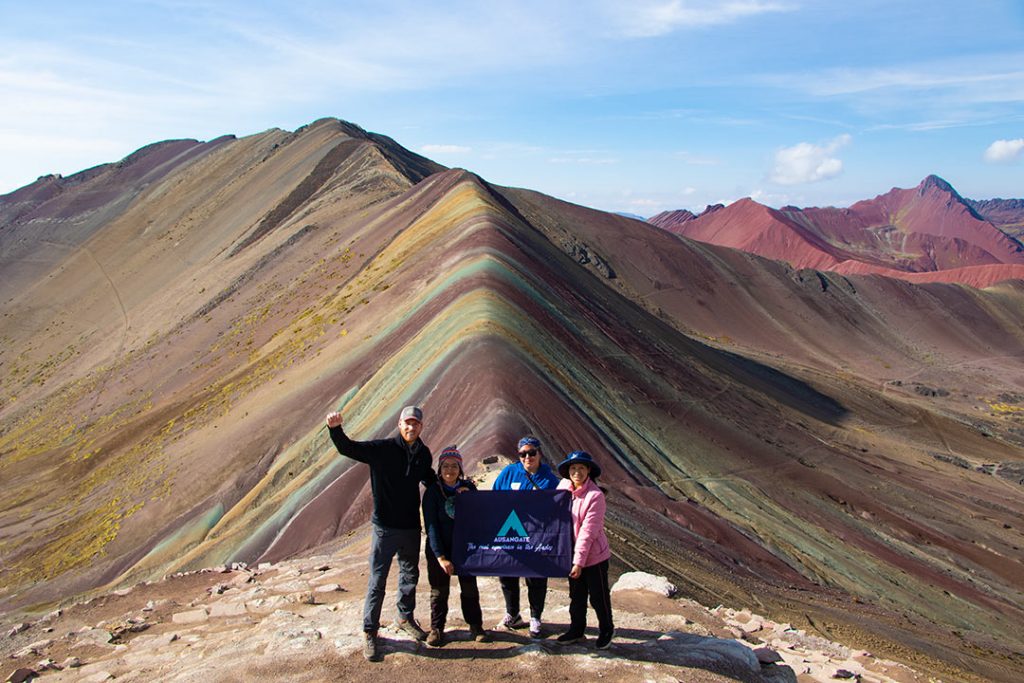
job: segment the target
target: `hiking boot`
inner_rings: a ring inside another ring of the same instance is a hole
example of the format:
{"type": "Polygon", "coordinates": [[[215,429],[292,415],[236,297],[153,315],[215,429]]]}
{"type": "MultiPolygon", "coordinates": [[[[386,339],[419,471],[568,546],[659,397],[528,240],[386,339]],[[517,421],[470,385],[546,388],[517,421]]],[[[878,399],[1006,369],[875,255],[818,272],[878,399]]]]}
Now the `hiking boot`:
{"type": "Polygon", "coordinates": [[[444,643],[444,632],[440,629],[431,629],[430,633],[428,634],[425,642],[428,646],[435,647],[441,647],[444,643]]]}
{"type": "Polygon", "coordinates": [[[533,639],[539,639],[543,638],[541,623],[540,619],[536,618],[531,618],[529,626],[529,636],[533,639]]]}
{"type": "Polygon", "coordinates": [[[481,624],[470,624],[470,635],[476,642],[485,643],[493,642],[489,633],[483,629],[481,624]]]}
{"type": "Polygon", "coordinates": [[[397,620],[396,625],[398,630],[411,636],[418,641],[424,641],[427,637],[427,633],[411,618],[409,619],[401,619],[397,620]]]}
{"type": "Polygon", "coordinates": [[[609,648],[614,634],[614,628],[612,630],[600,633],[596,642],[596,648],[600,650],[604,650],[609,648]]]}
{"type": "Polygon", "coordinates": [[[556,640],[561,644],[570,644],[578,642],[584,639],[584,633],[570,630],[558,636],[556,640]]]}
{"type": "Polygon", "coordinates": [[[496,628],[508,630],[520,629],[526,626],[526,622],[524,622],[521,616],[517,614],[513,617],[512,615],[506,614],[502,620],[498,624],[496,628]]]}
{"type": "Polygon", "coordinates": [[[373,662],[379,662],[383,658],[381,649],[378,642],[377,634],[374,632],[366,632],[363,653],[366,660],[373,662]]]}

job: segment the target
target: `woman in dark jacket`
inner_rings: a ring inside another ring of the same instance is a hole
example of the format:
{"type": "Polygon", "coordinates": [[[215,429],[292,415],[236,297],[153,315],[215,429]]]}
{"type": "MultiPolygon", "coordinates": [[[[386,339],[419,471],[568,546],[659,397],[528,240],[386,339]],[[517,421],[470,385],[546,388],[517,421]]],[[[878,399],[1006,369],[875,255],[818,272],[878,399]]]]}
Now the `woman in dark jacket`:
{"type": "MultiPolygon", "coordinates": [[[[462,467],[462,456],[455,445],[444,448],[438,459],[438,482],[426,489],[422,502],[423,516],[428,538],[425,550],[428,581],[431,588],[430,596],[431,626],[426,642],[429,646],[440,647],[445,643],[444,631],[448,610],[451,576],[456,570],[451,560],[452,543],[454,528],[454,497],[463,491],[476,491],[475,485],[465,477],[462,467]]],[[[469,624],[471,636],[478,642],[490,642],[490,637],[482,626],[482,614],[476,577],[459,575],[463,619],[469,624]]]]}

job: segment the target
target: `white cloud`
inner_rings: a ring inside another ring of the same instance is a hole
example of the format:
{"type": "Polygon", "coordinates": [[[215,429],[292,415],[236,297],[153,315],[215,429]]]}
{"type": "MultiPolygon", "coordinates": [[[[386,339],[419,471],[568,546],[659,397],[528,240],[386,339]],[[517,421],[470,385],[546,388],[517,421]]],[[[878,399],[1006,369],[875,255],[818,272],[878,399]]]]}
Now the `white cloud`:
{"type": "Polygon", "coordinates": [[[1016,160],[1021,157],[1024,152],[1024,138],[1019,138],[1010,140],[996,140],[987,148],[984,154],[985,161],[992,163],[1008,163],[1016,160]]]}
{"type": "Polygon", "coordinates": [[[448,144],[426,144],[421,146],[419,151],[426,155],[434,154],[443,155],[464,155],[472,152],[472,148],[467,146],[448,144]]]}
{"type": "Polygon", "coordinates": [[[710,0],[678,0],[623,3],[613,0],[606,7],[623,36],[631,38],[646,38],[664,35],[679,29],[704,27],[728,24],[765,13],[790,11],[795,8],[791,4],[761,0],[734,0],[725,2],[710,0]]]}
{"type": "Polygon", "coordinates": [[[761,189],[756,189],[750,193],[749,197],[758,203],[776,208],[787,205],[792,204],[793,200],[790,194],[786,193],[777,193],[768,191],[761,189]]]}
{"type": "Polygon", "coordinates": [[[868,67],[849,66],[755,77],[754,81],[775,87],[798,90],[813,98],[846,102],[857,112],[881,122],[877,128],[924,131],[1019,120],[1019,104],[1024,102],[1024,51],[994,52],[868,67]]]}
{"type": "Polygon", "coordinates": [[[777,184],[786,185],[796,185],[829,179],[837,176],[843,171],[843,164],[841,160],[833,156],[839,149],[849,144],[852,139],[850,135],[844,134],[823,145],[816,145],[804,142],[791,147],[781,149],[776,152],[774,166],[770,174],[770,179],[777,184]]]}
{"type": "Polygon", "coordinates": [[[639,198],[628,201],[628,205],[633,208],[640,209],[649,209],[656,208],[660,210],[664,205],[664,201],[647,198],[639,198]]]}

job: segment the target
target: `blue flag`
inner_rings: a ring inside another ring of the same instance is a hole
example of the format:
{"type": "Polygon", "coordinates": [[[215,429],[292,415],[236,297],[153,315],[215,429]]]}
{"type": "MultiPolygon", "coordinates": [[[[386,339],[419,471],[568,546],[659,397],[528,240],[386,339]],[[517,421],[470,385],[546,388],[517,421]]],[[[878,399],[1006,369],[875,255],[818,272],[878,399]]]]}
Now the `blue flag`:
{"type": "Polygon", "coordinates": [[[571,569],[573,536],[570,507],[570,492],[566,490],[535,490],[531,491],[487,491],[467,492],[455,496],[455,524],[453,540],[453,562],[459,575],[483,576],[566,577],[571,569]]]}

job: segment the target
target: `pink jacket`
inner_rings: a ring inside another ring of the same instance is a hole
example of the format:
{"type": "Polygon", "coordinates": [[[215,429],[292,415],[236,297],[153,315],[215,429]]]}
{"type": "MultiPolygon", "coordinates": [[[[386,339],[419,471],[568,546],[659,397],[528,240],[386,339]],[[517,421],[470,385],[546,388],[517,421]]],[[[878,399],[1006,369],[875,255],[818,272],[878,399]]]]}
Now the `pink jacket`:
{"type": "Polygon", "coordinates": [[[605,496],[594,482],[590,479],[579,489],[573,490],[570,480],[562,479],[557,488],[571,490],[571,512],[574,528],[575,541],[573,559],[573,564],[583,567],[591,566],[610,558],[610,547],[604,528],[604,521],[606,506],[605,496]]]}

